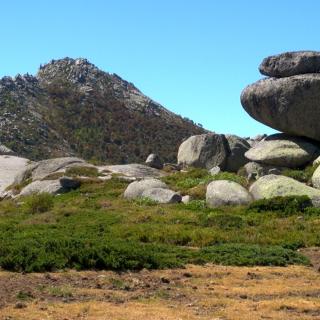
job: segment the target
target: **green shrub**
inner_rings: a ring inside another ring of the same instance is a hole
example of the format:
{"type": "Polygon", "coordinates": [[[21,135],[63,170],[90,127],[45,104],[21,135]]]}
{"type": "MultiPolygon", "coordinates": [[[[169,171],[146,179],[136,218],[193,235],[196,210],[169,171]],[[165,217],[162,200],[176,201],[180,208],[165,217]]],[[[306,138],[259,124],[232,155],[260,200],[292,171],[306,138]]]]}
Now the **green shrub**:
{"type": "Polygon", "coordinates": [[[269,211],[273,211],[279,213],[284,216],[299,213],[304,213],[307,208],[312,207],[312,202],[308,196],[287,196],[285,197],[276,197],[269,199],[265,199],[257,200],[251,203],[248,207],[248,211],[263,212],[269,211]]]}
{"type": "Polygon", "coordinates": [[[32,195],[25,199],[24,208],[26,213],[34,214],[39,213],[43,213],[49,211],[53,206],[53,195],[46,193],[42,193],[38,194],[32,195]]]}
{"type": "Polygon", "coordinates": [[[205,200],[192,200],[188,203],[184,204],[182,204],[184,209],[186,209],[194,211],[200,211],[206,209],[206,204],[205,200]]]}
{"type": "Polygon", "coordinates": [[[224,214],[218,214],[214,212],[213,212],[206,214],[202,214],[200,218],[201,224],[203,226],[208,227],[212,227],[214,226],[224,230],[234,229],[235,228],[237,229],[243,227],[245,223],[244,222],[242,218],[242,217],[236,215],[224,214]]]}
{"type": "Polygon", "coordinates": [[[209,262],[227,265],[249,266],[254,265],[265,265],[284,266],[290,264],[309,264],[309,260],[295,251],[277,246],[264,246],[241,244],[223,244],[196,250],[166,245],[146,244],[139,242],[113,240],[109,241],[78,239],[30,239],[26,241],[14,242],[7,239],[0,247],[0,266],[4,269],[19,272],[41,272],[72,268],[79,270],[92,269],[100,269],[124,271],[124,270],[157,269],[180,267],[188,263],[205,263],[209,262]]]}
{"type": "Polygon", "coordinates": [[[223,244],[202,249],[200,255],[204,260],[219,264],[229,265],[244,266],[262,265],[269,266],[286,266],[290,264],[296,264],[309,265],[310,261],[307,258],[292,250],[283,248],[279,246],[264,246],[241,244],[223,244]]]}
{"type": "Polygon", "coordinates": [[[282,175],[292,178],[301,182],[308,183],[312,182],[311,181],[312,175],[319,165],[320,164],[313,166],[307,166],[306,168],[298,170],[299,169],[287,169],[282,172],[282,175]]]}

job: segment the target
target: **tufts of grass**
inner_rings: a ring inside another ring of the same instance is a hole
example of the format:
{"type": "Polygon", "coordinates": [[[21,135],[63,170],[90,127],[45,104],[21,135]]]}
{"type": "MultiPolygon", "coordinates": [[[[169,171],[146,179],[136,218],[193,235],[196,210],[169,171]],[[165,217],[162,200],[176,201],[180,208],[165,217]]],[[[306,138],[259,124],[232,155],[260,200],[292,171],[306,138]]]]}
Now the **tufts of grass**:
{"type": "Polygon", "coordinates": [[[306,167],[306,168],[298,170],[296,169],[287,169],[282,172],[282,175],[292,178],[301,182],[303,182],[309,184],[311,183],[311,179],[314,172],[317,168],[320,165],[318,164],[314,166],[311,165],[306,167]]]}
{"type": "Polygon", "coordinates": [[[223,172],[213,176],[205,169],[193,168],[189,168],[186,172],[184,171],[178,172],[167,176],[161,179],[165,182],[173,189],[177,191],[180,191],[183,195],[187,194],[192,196],[196,199],[204,199],[207,185],[212,181],[217,180],[227,180],[236,182],[246,187],[247,185],[247,180],[243,177],[239,176],[235,173],[223,172]]]}
{"type": "Polygon", "coordinates": [[[65,173],[66,176],[77,176],[94,177],[98,177],[99,175],[98,169],[94,167],[82,166],[76,166],[68,168],[67,169],[65,173]]]}
{"type": "Polygon", "coordinates": [[[48,193],[42,193],[38,194],[32,195],[26,198],[25,197],[24,208],[25,213],[32,214],[43,213],[49,211],[53,206],[53,198],[54,196],[48,193]]]}

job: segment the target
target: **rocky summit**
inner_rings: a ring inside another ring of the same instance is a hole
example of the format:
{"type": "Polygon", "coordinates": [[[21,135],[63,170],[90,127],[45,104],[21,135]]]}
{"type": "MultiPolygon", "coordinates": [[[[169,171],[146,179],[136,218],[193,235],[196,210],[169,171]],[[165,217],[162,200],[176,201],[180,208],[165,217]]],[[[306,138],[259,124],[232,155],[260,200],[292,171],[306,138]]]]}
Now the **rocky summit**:
{"type": "Polygon", "coordinates": [[[14,78],[6,77],[0,79],[0,143],[16,154],[34,160],[38,160],[55,157],[78,156],[88,160],[116,163],[142,162],[152,152],[156,153],[163,161],[172,162],[175,158],[176,152],[180,143],[191,135],[204,133],[206,131],[188,119],[176,115],[146,96],[131,83],[124,80],[117,75],[102,71],[85,59],[64,58],[60,60],[54,60],[42,66],[36,75],[18,75],[14,78]]]}
{"type": "Polygon", "coordinates": [[[310,52],[287,53],[267,58],[261,64],[260,69],[262,73],[273,77],[261,80],[245,88],[241,95],[241,102],[243,107],[253,118],[262,123],[275,129],[288,134],[308,137],[320,141],[320,73],[319,62],[320,52],[310,52]]]}

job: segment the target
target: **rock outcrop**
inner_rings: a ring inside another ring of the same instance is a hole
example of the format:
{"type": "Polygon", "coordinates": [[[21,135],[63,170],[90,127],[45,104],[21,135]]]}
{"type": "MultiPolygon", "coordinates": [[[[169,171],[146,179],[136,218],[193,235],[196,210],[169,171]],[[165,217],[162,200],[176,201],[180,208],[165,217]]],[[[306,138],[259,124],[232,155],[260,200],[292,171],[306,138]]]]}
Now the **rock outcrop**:
{"type": "Polygon", "coordinates": [[[319,148],[312,142],[300,137],[290,136],[283,134],[275,134],[267,137],[258,143],[244,154],[249,160],[260,163],[273,166],[282,167],[295,168],[303,166],[314,160],[319,154],[319,148]]]}
{"type": "Polygon", "coordinates": [[[36,76],[26,75],[18,75],[14,78],[6,77],[0,79],[0,117],[1,125],[0,129],[1,143],[10,147],[17,154],[35,161],[56,157],[75,156],[87,159],[94,159],[102,162],[123,163],[143,162],[151,151],[156,153],[166,162],[174,162],[178,147],[182,141],[191,135],[205,133],[204,129],[188,119],[175,114],[162,106],[145,95],[131,83],[126,81],[117,75],[102,71],[85,59],[64,58],[59,60],[54,60],[42,66],[36,76]]]}
{"type": "Polygon", "coordinates": [[[207,186],[206,197],[206,202],[208,206],[213,208],[222,206],[231,205],[245,205],[251,202],[252,198],[248,191],[243,187],[239,184],[235,182],[226,180],[216,180],[218,181],[213,181],[207,186]]]}
{"type": "Polygon", "coordinates": [[[208,133],[209,134],[196,135],[190,137],[180,145],[178,152],[178,164],[182,166],[190,166],[204,168],[209,170],[214,167],[219,166],[223,170],[236,172],[241,167],[248,161],[244,156],[244,154],[250,147],[246,140],[234,135],[227,135],[208,133]]]}
{"type": "Polygon", "coordinates": [[[261,71],[265,74],[281,78],[269,78],[261,80],[245,88],[241,95],[241,103],[250,116],[266,125],[290,135],[303,136],[320,141],[320,99],[320,81],[319,64],[320,52],[298,52],[294,53],[287,53],[273,57],[266,58],[260,67],[261,71]]]}

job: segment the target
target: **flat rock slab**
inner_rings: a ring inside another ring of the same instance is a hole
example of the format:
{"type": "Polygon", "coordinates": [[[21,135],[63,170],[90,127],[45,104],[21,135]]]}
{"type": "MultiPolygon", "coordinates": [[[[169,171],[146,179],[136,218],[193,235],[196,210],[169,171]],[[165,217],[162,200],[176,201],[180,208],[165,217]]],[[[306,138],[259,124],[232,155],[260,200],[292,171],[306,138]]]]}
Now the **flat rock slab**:
{"type": "Polygon", "coordinates": [[[12,184],[13,184],[16,174],[21,170],[22,170],[27,167],[30,161],[29,159],[6,155],[3,155],[1,156],[0,157],[0,193],[4,192],[7,187],[12,184]]]}
{"type": "Polygon", "coordinates": [[[138,179],[147,178],[153,178],[165,176],[165,173],[157,169],[149,167],[150,166],[139,164],[127,164],[123,165],[119,165],[99,166],[98,168],[100,172],[103,171],[107,171],[116,174],[121,174],[130,177],[134,177],[138,179]]]}
{"type": "Polygon", "coordinates": [[[314,51],[298,51],[296,52],[287,52],[276,55],[270,56],[264,59],[259,67],[259,71],[264,75],[274,77],[286,77],[300,74],[315,73],[320,72],[320,52],[314,51]]]}
{"type": "Polygon", "coordinates": [[[40,180],[53,173],[61,171],[61,172],[65,171],[65,169],[72,166],[81,165],[89,165],[82,159],[75,157],[61,157],[63,158],[58,158],[48,159],[37,162],[35,167],[32,172],[32,179],[35,180],[40,180]]]}

